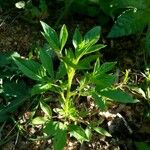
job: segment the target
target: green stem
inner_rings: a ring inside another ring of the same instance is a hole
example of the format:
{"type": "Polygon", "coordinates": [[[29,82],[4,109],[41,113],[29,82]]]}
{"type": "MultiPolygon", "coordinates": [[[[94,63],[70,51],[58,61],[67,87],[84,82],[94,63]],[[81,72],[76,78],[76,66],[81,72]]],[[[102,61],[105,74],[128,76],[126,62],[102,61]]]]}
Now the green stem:
{"type": "Polygon", "coordinates": [[[75,70],[71,67],[68,67],[68,78],[67,91],[66,96],[64,100],[64,109],[66,116],[67,118],[69,114],[70,102],[70,97],[72,96],[71,91],[71,87],[73,78],[75,74],[75,70]]]}

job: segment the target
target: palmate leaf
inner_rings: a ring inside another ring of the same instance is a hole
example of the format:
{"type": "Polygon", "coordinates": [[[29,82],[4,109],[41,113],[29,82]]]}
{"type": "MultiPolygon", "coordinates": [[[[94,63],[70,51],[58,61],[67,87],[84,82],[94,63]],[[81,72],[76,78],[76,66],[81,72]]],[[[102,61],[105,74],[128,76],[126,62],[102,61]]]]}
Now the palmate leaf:
{"type": "Polygon", "coordinates": [[[147,18],[143,17],[145,14],[146,13],[142,10],[134,9],[131,9],[124,11],[117,19],[110,32],[108,35],[109,38],[115,37],[128,36],[126,35],[134,34],[143,30],[147,23],[147,18]]]}
{"type": "Polygon", "coordinates": [[[45,77],[46,73],[42,66],[38,63],[33,60],[29,60],[18,58],[13,58],[15,62],[19,68],[25,75],[34,80],[39,80],[37,81],[41,80],[40,81],[44,78],[42,77],[45,77]]]}

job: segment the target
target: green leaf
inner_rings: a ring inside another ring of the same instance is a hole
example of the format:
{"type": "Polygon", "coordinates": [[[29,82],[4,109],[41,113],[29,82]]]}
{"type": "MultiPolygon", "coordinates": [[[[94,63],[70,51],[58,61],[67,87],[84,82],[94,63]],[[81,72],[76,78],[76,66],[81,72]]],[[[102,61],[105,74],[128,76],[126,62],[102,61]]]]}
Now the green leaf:
{"type": "Polygon", "coordinates": [[[11,80],[12,81],[8,80],[4,80],[3,83],[3,87],[4,95],[10,97],[15,97],[13,98],[22,97],[20,98],[24,97],[29,96],[29,88],[26,83],[22,80],[15,81],[11,80]],[[27,90],[22,90],[25,89],[27,90]]]}
{"type": "Polygon", "coordinates": [[[52,117],[52,112],[50,106],[46,104],[46,103],[41,101],[40,104],[40,106],[44,113],[50,118],[52,117]]]}
{"type": "Polygon", "coordinates": [[[40,84],[37,84],[33,87],[31,91],[31,95],[33,96],[37,94],[40,94],[47,91],[51,89],[52,85],[51,83],[44,83],[40,84]]]}
{"type": "Polygon", "coordinates": [[[92,98],[93,98],[95,102],[102,111],[106,111],[107,107],[105,102],[100,95],[99,95],[95,92],[92,93],[92,98]]]}
{"type": "Polygon", "coordinates": [[[46,2],[46,0],[40,0],[39,3],[39,8],[40,8],[42,12],[47,12],[48,10],[48,6],[46,2]]]}
{"type": "Polygon", "coordinates": [[[99,55],[90,55],[80,60],[78,64],[79,67],[77,68],[89,69],[93,68],[91,64],[92,64],[92,62],[96,60],[98,56],[99,55]]]}
{"type": "Polygon", "coordinates": [[[118,89],[105,89],[107,90],[100,91],[100,93],[101,95],[106,97],[117,102],[126,103],[134,103],[138,101],[133,100],[133,98],[128,94],[118,89]]]}
{"type": "Polygon", "coordinates": [[[66,68],[63,62],[61,61],[57,71],[56,74],[56,79],[59,79],[63,77],[67,74],[66,69],[66,68]]]}
{"type": "Polygon", "coordinates": [[[100,61],[98,57],[96,61],[97,62],[95,62],[93,71],[93,75],[96,74],[100,67],[100,61]]]}
{"type": "Polygon", "coordinates": [[[56,51],[59,52],[60,50],[60,45],[59,40],[57,34],[54,29],[53,29],[48,25],[45,23],[41,21],[41,24],[43,28],[44,32],[44,34],[42,31],[42,33],[45,38],[49,43],[51,48],[56,51]]]}
{"type": "Polygon", "coordinates": [[[32,60],[27,60],[19,58],[13,58],[15,62],[19,68],[25,75],[34,80],[38,80],[38,81],[40,80],[41,81],[46,74],[45,71],[42,66],[38,63],[32,60]]]}
{"type": "Polygon", "coordinates": [[[95,129],[93,130],[100,134],[108,137],[112,137],[110,133],[108,133],[104,128],[98,127],[92,128],[95,129]]]}
{"type": "Polygon", "coordinates": [[[84,130],[84,129],[79,126],[75,125],[69,125],[69,127],[70,135],[74,137],[80,142],[82,143],[84,141],[88,141],[88,138],[84,130]]]}
{"type": "Polygon", "coordinates": [[[54,78],[54,74],[53,63],[52,56],[48,53],[49,52],[43,49],[40,49],[40,53],[39,56],[42,63],[42,64],[48,72],[51,77],[54,78]]]}
{"type": "Polygon", "coordinates": [[[98,44],[93,46],[92,46],[86,50],[86,54],[92,53],[98,51],[103,48],[107,46],[102,44],[98,44]]]}
{"type": "Polygon", "coordinates": [[[59,37],[61,48],[61,52],[64,47],[67,41],[68,36],[68,32],[66,26],[67,25],[63,25],[60,32],[60,37],[59,37]]]}
{"type": "Polygon", "coordinates": [[[20,106],[26,101],[28,97],[23,97],[25,98],[19,97],[18,97],[14,99],[7,105],[2,107],[4,108],[0,109],[0,115],[4,113],[6,113],[15,112],[18,108],[20,106]]]}
{"type": "Polygon", "coordinates": [[[108,37],[112,38],[113,37],[117,37],[126,36],[132,34],[136,34],[134,33],[141,32],[143,30],[147,23],[145,18],[143,17],[144,15],[144,11],[140,10],[130,9],[125,11],[118,17],[116,22],[113,26],[109,34],[108,33],[108,37]]]}
{"type": "Polygon", "coordinates": [[[54,121],[50,121],[46,123],[43,129],[43,132],[50,136],[54,136],[55,135],[58,128],[58,122],[54,121]]]}
{"type": "Polygon", "coordinates": [[[50,121],[46,123],[44,129],[44,133],[45,133],[50,136],[53,136],[54,137],[53,141],[54,139],[54,149],[57,150],[63,150],[64,147],[66,143],[67,138],[67,134],[66,130],[65,125],[62,124],[62,123],[54,121],[54,122],[52,121],[50,121]]]}
{"type": "Polygon", "coordinates": [[[85,132],[86,134],[89,140],[90,140],[92,136],[92,132],[91,129],[87,128],[86,127],[85,132]]]}
{"type": "Polygon", "coordinates": [[[93,74],[94,76],[98,76],[106,73],[112,70],[116,64],[116,62],[109,62],[103,63],[100,67],[100,63],[99,59],[98,59],[95,64],[93,74]]]}
{"type": "Polygon", "coordinates": [[[110,71],[115,67],[116,63],[117,62],[105,62],[107,63],[103,63],[98,70],[98,74],[101,74],[106,73],[110,71]]]}
{"type": "Polygon", "coordinates": [[[100,26],[97,26],[95,27],[89,31],[85,34],[84,39],[85,43],[90,43],[91,46],[98,42],[99,38],[100,38],[101,28],[100,26]]]}
{"type": "Polygon", "coordinates": [[[37,117],[32,120],[32,124],[36,125],[45,124],[46,123],[48,119],[45,117],[37,117]]]}
{"type": "Polygon", "coordinates": [[[148,143],[140,142],[135,142],[135,143],[137,150],[149,150],[150,149],[150,145],[148,143]]]}
{"type": "Polygon", "coordinates": [[[73,36],[73,41],[72,42],[75,49],[79,46],[82,41],[82,37],[78,29],[76,29],[73,36]]]}
{"type": "Polygon", "coordinates": [[[20,57],[20,56],[17,52],[9,53],[4,52],[0,52],[0,66],[4,66],[9,65],[15,62],[13,60],[12,58],[15,57],[20,57]]]}
{"type": "Polygon", "coordinates": [[[94,84],[95,83],[97,89],[99,90],[103,89],[107,87],[111,87],[116,81],[116,75],[109,75],[105,74],[101,74],[96,76],[94,75],[91,79],[91,80],[94,84]]]}
{"type": "Polygon", "coordinates": [[[18,80],[17,82],[12,80],[13,81],[5,80],[4,79],[3,88],[3,92],[4,90],[3,95],[4,95],[7,102],[6,105],[0,104],[0,116],[4,116],[3,115],[7,116],[8,113],[15,112],[18,108],[20,106],[28,99],[29,95],[29,89],[25,83],[25,82],[18,80]],[[27,90],[22,90],[22,89],[26,89],[27,90]]]}
{"type": "Polygon", "coordinates": [[[118,0],[120,1],[116,0],[112,0],[111,5],[114,5],[112,6],[116,8],[114,9],[123,8],[133,8],[144,9],[148,7],[145,0],[118,0]]]}
{"type": "Polygon", "coordinates": [[[66,130],[63,130],[59,129],[58,128],[57,133],[54,137],[54,150],[63,150],[65,145],[66,145],[67,138],[67,134],[66,130]]]}
{"type": "MultiPolygon", "coordinates": [[[[112,4],[112,0],[106,0],[108,1],[100,0],[99,1],[100,6],[99,4],[99,6],[102,11],[107,15],[113,17],[112,13],[114,9],[115,8],[110,6],[114,6],[112,4]]],[[[103,15],[103,14],[102,13],[102,15],[103,15]]],[[[106,16],[105,17],[106,19],[106,16]]]]}
{"type": "Polygon", "coordinates": [[[150,23],[149,26],[148,30],[146,34],[146,51],[150,56],[150,23]]]}

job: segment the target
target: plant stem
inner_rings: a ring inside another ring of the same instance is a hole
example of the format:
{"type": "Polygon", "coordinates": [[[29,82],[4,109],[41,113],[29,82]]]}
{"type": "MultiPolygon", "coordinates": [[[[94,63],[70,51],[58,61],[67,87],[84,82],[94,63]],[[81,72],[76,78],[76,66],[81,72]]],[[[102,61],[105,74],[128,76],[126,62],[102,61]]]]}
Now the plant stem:
{"type": "Polygon", "coordinates": [[[68,69],[68,78],[67,91],[64,103],[64,110],[67,118],[69,115],[70,101],[70,97],[72,96],[71,91],[71,87],[73,78],[75,74],[75,69],[71,68],[73,67],[68,67],[67,71],[68,69]]]}

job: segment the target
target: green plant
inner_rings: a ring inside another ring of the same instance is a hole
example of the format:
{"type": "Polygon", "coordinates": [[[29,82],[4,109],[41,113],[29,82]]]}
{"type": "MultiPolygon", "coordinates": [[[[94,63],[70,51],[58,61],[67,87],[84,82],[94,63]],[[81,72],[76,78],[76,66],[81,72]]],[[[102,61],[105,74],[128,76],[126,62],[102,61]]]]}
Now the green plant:
{"type": "Polygon", "coordinates": [[[122,12],[118,17],[109,34],[108,33],[108,37],[112,38],[116,37],[127,36],[132,34],[141,33],[142,33],[145,28],[146,27],[147,27],[146,39],[146,49],[149,55],[150,53],[150,21],[149,17],[150,11],[150,1],[148,0],[123,0],[117,1],[119,0],[114,0],[109,4],[114,10],[121,9],[122,11],[122,12]]]}
{"type": "Polygon", "coordinates": [[[39,116],[33,119],[32,122],[34,124],[44,124],[44,131],[49,137],[53,137],[54,145],[54,149],[58,150],[62,149],[65,145],[67,137],[67,133],[76,138],[79,142],[88,141],[90,140],[92,131],[108,136],[112,136],[102,128],[99,127],[100,123],[92,123],[84,121],[84,116],[88,116],[88,108],[82,111],[79,108],[79,101],[82,96],[86,102],[85,97],[89,97],[91,101],[93,99],[99,110],[103,111],[107,109],[107,100],[116,102],[127,103],[133,103],[135,102],[130,95],[124,92],[120,89],[114,86],[116,82],[116,75],[109,73],[115,66],[116,62],[107,62],[101,65],[98,55],[94,53],[97,52],[106,46],[102,44],[96,44],[100,37],[100,33],[101,29],[98,25],[89,31],[82,38],[82,36],[77,28],[74,33],[72,42],[74,47],[72,48],[66,48],[66,44],[68,37],[68,33],[67,29],[65,25],[62,26],[59,37],[58,36],[54,29],[53,29],[45,23],[41,22],[44,32],[41,32],[49,44],[50,49],[46,49],[40,48],[39,53],[40,62],[32,59],[24,59],[17,57],[13,57],[15,62],[23,73],[30,78],[37,81],[37,84],[32,88],[31,93],[32,97],[33,97],[39,94],[42,96],[39,99],[39,105],[42,110],[45,114],[44,116],[39,116]],[[82,128],[81,123],[87,127],[82,128]],[[55,63],[59,64],[57,68],[55,63]],[[52,93],[56,95],[55,96],[51,96],[52,93]],[[46,101],[50,102],[48,105],[46,101]],[[47,97],[48,94],[49,100],[47,97]]]}
{"type": "Polygon", "coordinates": [[[98,23],[103,25],[107,23],[111,18],[110,19],[111,14],[111,10],[114,8],[110,8],[109,5],[111,0],[106,1],[100,0],[69,0],[65,0],[61,1],[58,1],[58,3],[56,5],[62,4],[61,14],[59,10],[59,13],[58,18],[55,25],[57,27],[62,19],[69,17],[68,18],[69,19],[70,14],[72,16],[84,15],[90,17],[97,18],[98,23]]]}
{"type": "Polygon", "coordinates": [[[15,4],[15,6],[19,9],[23,9],[23,13],[22,17],[21,15],[22,19],[29,21],[31,23],[35,23],[40,22],[38,21],[46,18],[47,18],[49,14],[48,13],[48,7],[46,1],[47,0],[39,0],[39,3],[38,0],[36,4],[32,3],[35,1],[31,0],[26,0],[28,1],[20,1],[15,4]]]}
{"type": "Polygon", "coordinates": [[[4,122],[5,121],[13,115],[13,113],[17,111],[18,107],[22,105],[27,99],[29,94],[28,91],[29,88],[21,77],[20,77],[18,69],[16,65],[12,59],[12,56],[18,56],[18,54],[17,53],[9,54],[4,53],[0,53],[0,71],[1,69],[0,76],[0,101],[1,99],[0,106],[0,122],[4,122]],[[27,90],[22,90],[24,88],[27,90]]]}

